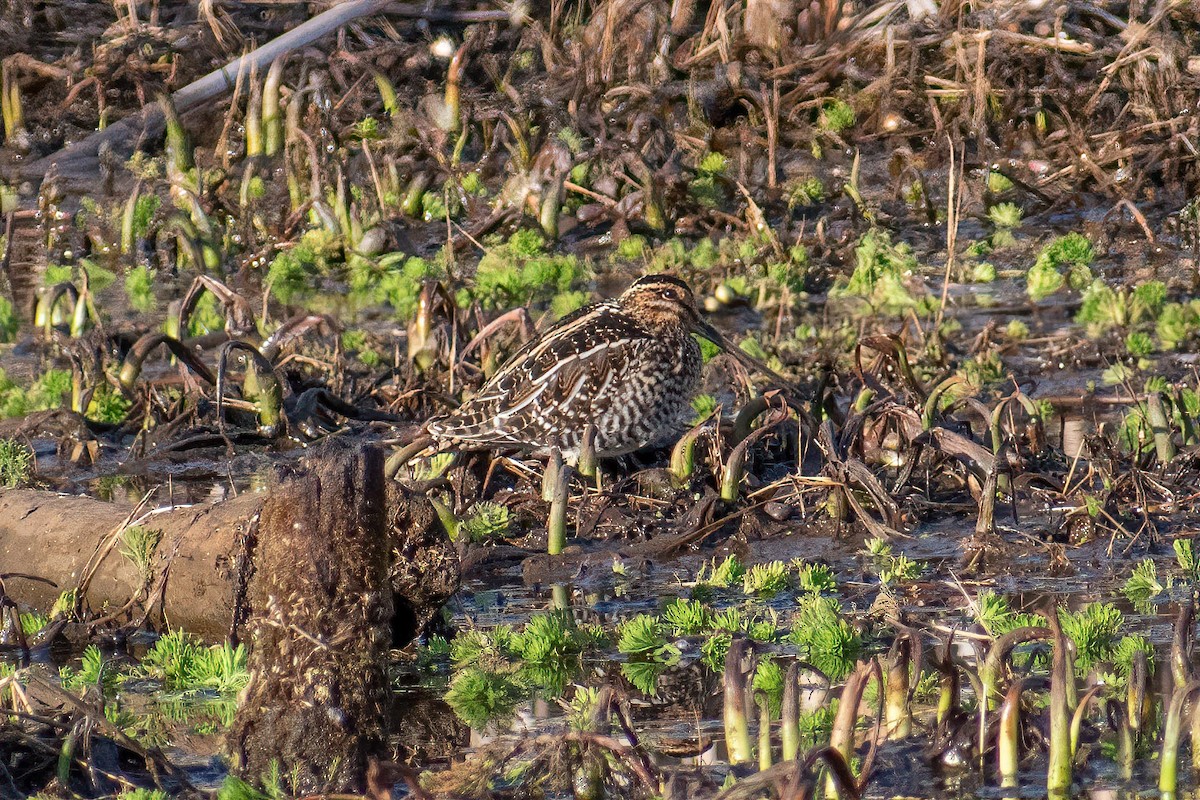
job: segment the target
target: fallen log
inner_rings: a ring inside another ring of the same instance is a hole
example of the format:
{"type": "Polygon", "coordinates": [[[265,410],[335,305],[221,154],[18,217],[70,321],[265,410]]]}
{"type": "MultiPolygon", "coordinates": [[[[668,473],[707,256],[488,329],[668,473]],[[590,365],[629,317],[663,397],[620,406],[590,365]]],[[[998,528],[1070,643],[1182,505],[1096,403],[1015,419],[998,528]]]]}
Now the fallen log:
{"type": "MultiPolygon", "coordinates": [[[[152,560],[156,579],[165,578],[157,608],[162,620],[209,640],[222,640],[235,632],[238,597],[236,566],[254,531],[264,495],[246,494],[220,503],[180,507],[143,514],[132,521],[163,534],[152,560]]],[[[133,510],[132,506],[36,490],[6,490],[0,497],[0,572],[14,575],[5,582],[9,597],[20,605],[46,613],[62,592],[79,586],[88,564],[121,531],[133,510]]],[[[112,546],[98,563],[81,600],[85,607],[100,611],[121,608],[144,587],[145,577],[137,566],[112,546]]]]}
{"type": "MultiPolygon", "coordinates": [[[[259,518],[269,493],[244,494],[224,501],[133,513],[133,506],[32,489],[0,491],[0,570],[8,596],[21,607],[47,612],[62,592],[84,585],[79,605],[102,616],[112,615],[114,624],[139,622],[146,616],[151,625],[184,629],[208,641],[245,638],[244,626],[254,610],[246,592],[256,569],[259,518]],[[121,532],[128,522],[162,534],[146,573],[121,552],[121,532]]],[[[393,645],[402,647],[422,629],[459,586],[459,560],[426,498],[407,494],[399,485],[388,481],[386,503],[389,544],[393,554],[389,578],[393,594],[393,645]]]]}

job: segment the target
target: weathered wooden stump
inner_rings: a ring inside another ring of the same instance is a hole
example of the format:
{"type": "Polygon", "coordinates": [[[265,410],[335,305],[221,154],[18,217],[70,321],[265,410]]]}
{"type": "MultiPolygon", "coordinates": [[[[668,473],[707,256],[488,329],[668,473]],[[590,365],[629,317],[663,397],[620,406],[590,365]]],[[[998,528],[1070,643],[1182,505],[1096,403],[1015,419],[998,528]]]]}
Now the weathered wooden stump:
{"type": "Polygon", "coordinates": [[[248,622],[251,678],[241,700],[229,741],[236,771],[257,782],[276,761],[283,775],[298,775],[299,785],[290,788],[301,793],[361,791],[369,758],[384,755],[389,719],[387,656],[392,640],[393,599],[390,582],[391,546],[382,453],[374,446],[298,470],[273,489],[261,511],[254,573],[247,591],[253,615],[248,622]]]}

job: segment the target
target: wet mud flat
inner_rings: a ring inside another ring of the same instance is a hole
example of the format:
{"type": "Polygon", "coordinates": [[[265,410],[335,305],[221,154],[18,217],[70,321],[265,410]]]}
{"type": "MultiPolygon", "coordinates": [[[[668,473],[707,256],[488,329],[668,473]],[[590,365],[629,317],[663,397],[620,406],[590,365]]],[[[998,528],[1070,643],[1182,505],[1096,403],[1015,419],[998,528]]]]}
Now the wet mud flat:
{"type": "Polygon", "coordinates": [[[1063,796],[1103,791],[1174,794],[1191,783],[1197,450],[1200,214],[1196,213],[1200,20],[1187,4],[666,3],[617,1],[506,8],[345,4],[330,31],[240,72],[203,104],[183,103],[192,82],[334,10],[316,4],[10,3],[1,13],[4,142],[0,150],[0,554],[0,796],[200,793],[273,798],[318,792],[445,797],[1063,796]],[[680,443],[544,482],[545,463],[513,453],[453,454],[384,465],[431,418],[468,397],[538,329],[652,271],[686,279],[727,339],[786,379],[776,382],[709,347],[703,385],[680,443]],[[285,536],[297,508],[329,535],[304,541],[285,536]],[[86,147],[97,128],[129,132],[86,147]]]}

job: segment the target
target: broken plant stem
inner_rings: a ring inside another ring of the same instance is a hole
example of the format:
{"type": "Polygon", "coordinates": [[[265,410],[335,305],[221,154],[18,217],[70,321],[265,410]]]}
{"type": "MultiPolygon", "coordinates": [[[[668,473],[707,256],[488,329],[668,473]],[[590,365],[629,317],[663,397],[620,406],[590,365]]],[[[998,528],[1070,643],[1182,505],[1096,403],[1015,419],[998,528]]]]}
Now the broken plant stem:
{"type": "Polygon", "coordinates": [[[560,555],[565,547],[566,537],[566,521],[570,482],[572,468],[568,465],[562,463],[561,453],[556,447],[551,457],[552,462],[557,461],[559,465],[556,473],[547,527],[548,542],[547,551],[549,555],[560,555]]]}

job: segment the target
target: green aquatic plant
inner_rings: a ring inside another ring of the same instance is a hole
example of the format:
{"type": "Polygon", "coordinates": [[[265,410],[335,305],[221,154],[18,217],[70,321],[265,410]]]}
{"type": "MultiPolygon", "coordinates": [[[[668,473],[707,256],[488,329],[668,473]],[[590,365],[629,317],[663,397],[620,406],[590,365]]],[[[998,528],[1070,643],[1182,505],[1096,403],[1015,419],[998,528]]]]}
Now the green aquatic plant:
{"type": "Polygon", "coordinates": [[[743,574],[743,590],[745,594],[768,598],[787,590],[790,586],[790,578],[788,566],[785,562],[779,560],[753,566],[743,574]]]}
{"type": "Polygon", "coordinates": [[[760,658],[750,686],[754,691],[764,693],[768,699],[771,716],[778,717],[781,711],[784,687],[784,671],[775,658],[769,657],[760,658]]]}
{"type": "Polygon", "coordinates": [[[1023,215],[1020,207],[1013,203],[1004,202],[990,207],[987,214],[989,220],[996,228],[1008,230],[1020,227],[1023,215]]]}
{"type": "Polygon", "coordinates": [[[629,659],[622,666],[622,674],[643,694],[653,695],[657,693],[657,681],[662,672],[679,662],[680,650],[665,639],[663,623],[651,615],[639,614],[618,626],[617,649],[629,659]]]}
{"type": "Polygon", "coordinates": [[[1014,319],[1010,321],[1004,330],[1006,335],[1010,338],[1017,341],[1021,341],[1029,337],[1030,330],[1027,324],[1021,320],[1014,319]]]}
{"type": "Polygon", "coordinates": [[[461,631],[450,643],[450,656],[452,664],[457,668],[482,663],[492,663],[505,660],[515,655],[512,646],[514,631],[510,625],[500,625],[488,631],[473,628],[461,631]]]}
{"type": "Polygon", "coordinates": [[[0,418],[19,417],[37,411],[54,409],[62,407],[71,395],[73,387],[72,376],[69,371],[52,369],[45,372],[26,390],[18,386],[0,368],[0,418]]]}
{"type": "Polygon", "coordinates": [[[696,168],[696,176],[689,184],[689,193],[694,200],[703,206],[713,208],[718,207],[725,198],[722,180],[727,167],[727,159],[720,153],[708,152],[700,160],[696,168]]]}
{"type": "Polygon", "coordinates": [[[1195,582],[1200,581],[1200,559],[1195,550],[1194,540],[1190,538],[1176,538],[1173,542],[1173,547],[1178,565],[1190,581],[1195,582]]]}
{"type": "Polygon", "coordinates": [[[718,565],[715,558],[701,566],[696,578],[696,585],[719,588],[729,588],[741,582],[746,571],[744,566],[736,556],[731,554],[718,565]]]}
{"type": "Polygon", "coordinates": [[[1184,343],[1195,336],[1200,327],[1200,311],[1194,301],[1187,303],[1165,303],[1155,323],[1155,331],[1164,349],[1170,350],[1177,349],[1184,343]]]}
{"type": "Polygon", "coordinates": [[[228,643],[206,647],[184,631],[176,629],[160,637],[145,655],[136,669],[136,674],[142,677],[160,680],[166,690],[185,693],[209,689],[225,694],[240,691],[249,679],[245,646],[240,644],[235,648],[228,643]]]}
{"type": "Polygon", "coordinates": [[[358,298],[390,305],[400,319],[409,320],[415,315],[422,289],[426,281],[444,278],[444,269],[436,263],[425,259],[398,252],[383,255],[375,263],[362,259],[354,259],[351,265],[351,293],[358,298]]]}
{"type": "Polygon", "coordinates": [[[556,295],[570,290],[587,276],[587,270],[574,255],[549,253],[546,249],[546,241],[542,234],[533,230],[523,229],[516,232],[504,243],[492,239],[488,251],[479,262],[473,287],[458,294],[459,305],[465,306],[472,298],[477,300],[486,308],[508,308],[547,301],[556,295]]]}
{"type": "Polygon", "coordinates": [[[976,620],[991,637],[997,638],[1016,629],[1041,625],[1045,621],[1040,615],[1018,612],[1012,609],[1008,598],[988,590],[979,593],[974,602],[971,609],[976,620]]]}
{"type": "Polygon", "coordinates": [[[31,611],[32,612],[21,612],[19,616],[23,634],[27,637],[33,636],[47,626],[50,621],[49,617],[40,613],[31,611]]]}
{"type": "Polygon", "coordinates": [[[1149,333],[1135,331],[1128,334],[1125,340],[1126,352],[1131,356],[1138,358],[1142,358],[1151,354],[1154,349],[1154,343],[1152,338],[1149,333]]]}
{"type": "Polygon", "coordinates": [[[690,404],[694,413],[689,425],[695,426],[715,412],[718,406],[718,402],[714,396],[709,394],[700,394],[693,397],[690,404]]]}
{"type": "Polygon", "coordinates": [[[0,438],[0,488],[15,488],[25,485],[30,479],[35,461],[32,449],[24,443],[10,438],[0,438]]]}
{"type": "Polygon", "coordinates": [[[671,628],[674,635],[687,636],[697,635],[708,629],[712,625],[712,611],[700,601],[678,598],[667,605],[662,612],[662,621],[671,628]]]}
{"type": "Polygon", "coordinates": [[[155,789],[148,789],[140,787],[124,791],[118,795],[118,800],[169,800],[169,795],[165,792],[155,789]]]}
{"type": "MultiPolygon", "coordinates": [[[[20,328],[20,320],[15,311],[13,304],[6,298],[0,296],[0,344],[12,342],[15,338],[20,328]]],[[[0,236],[0,241],[4,238],[0,236]]]]}
{"type": "Polygon", "coordinates": [[[1123,593],[1138,610],[1150,611],[1149,600],[1166,590],[1159,580],[1156,566],[1152,560],[1146,559],[1135,567],[1130,576],[1125,582],[1122,589],[1123,593]]]}
{"type": "Polygon", "coordinates": [[[131,307],[138,312],[147,313],[153,311],[157,303],[154,291],[154,286],[157,272],[144,265],[140,265],[128,271],[124,283],[124,288],[131,307]]]}
{"type": "Polygon", "coordinates": [[[818,125],[822,131],[833,133],[839,133],[853,127],[856,122],[856,114],[852,106],[840,99],[834,99],[827,102],[822,106],[818,120],[818,125]]]}
{"type": "Polygon", "coordinates": [[[153,558],[162,537],[162,530],[150,529],[140,525],[132,525],[123,530],[118,547],[119,552],[135,566],[145,582],[149,582],[153,575],[153,558]]]}
{"type": "Polygon", "coordinates": [[[830,291],[830,297],[857,297],[865,299],[872,308],[879,312],[890,315],[898,315],[918,306],[918,300],[908,288],[907,282],[916,278],[920,266],[906,243],[893,244],[888,233],[878,228],[871,228],[860,239],[855,249],[855,267],[849,279],[840,279],[830,291]]]}
{"type": "Polygon", "coordinates": [[[459,536],[465,535],[470,542],[479,543],[505,538],[511,531],[512,521],[509,509],[505,506],[488,501],[484,501],[477,504],[468,517],[462,521],[459,530],[459,536]]]}
{"type": "Polygon", "coordinates": [[[89,687],[99,687],[103,696],[108,696],[115,690],[119,677],[118,673],[107,663],[98,647],[90,644],[83,652],[79,668],[75,669],[69,666],[62,666],[59,670],[59,679],[63,687],[70,690],[85,689],[89,687]]]}
{"type": "Polygon", "coordinates": [[[125,420],[132,406],[132,401],[115,389],[106,384],[102,384],[92,393],[85,415],[88,419],[105,423],[116,424],[125,420]]]}
{"type": "Polygon", "coordinates": [[[1053,294],[1067,284],[1080,291],[1092,282],[1090,267],[1095,255],[1091,242],[1081,234],[1072,232],[1045,245],[1027,274],[1027,292],[1032,300],[1039,301],[1053,294]],[[1067,269],[1066,275],[1061,271],[1067,269]]]}
{"type": "Polygon", "coordinates": [[[1124,288],[1113,290],[1101,278],[1091,282],[1084,291],[1080,309],[1074,318],[1077,323],[1086,325],[1092,334],[1096,335],[1112,327],[1130,327],[1145,321],[1156,319],[1164,308],[1166,296],[1166,285],[1159,281],[1149,281],[1138,286],[1131,291],[1124,288]]]}
{"type": "Polygon", "coordinates": [[[994,264],[987,262],[979,262],[971,268],[970,278],[972,282],[979,283],[993,283],[997,278],[997,272],[994,264]]]}
{"type": "Polygon", "coordinates": [[[924,570],[924,564],[910,560],[905,554],[896,555],[891,545],[883,539],[873,538],[866,541],[867,549],[882,586],[887,586],[897,582],[913,580],[919,577],[924,570]]]}
{"type": "Polygon", "coordinates": [[[798,646],[800,657],[810,662],[833,680],[839,680],[847,675],[853,666],[862,648],[861,638],[844,617],[837,599],[832,597],[814,594],[807,594],[798,599],[798,608],[787,640],[798,646]]]}
{"type": "Polygon", "coordinates": [[[327,272],[331,264],[340,255],[341,247],[338,236],[324,229],[313,229],[304,233],[295,245],[278,253],[269,265],[265,281],[270,290],[282,303],[289,304],[301,298],[312,289],[314,280],[327,272]]]}
{"type": "Polygon", "coordinates": [[[825,194],[824,185],[820,179],[812,175],[794,179],[785,184],[784,190],[789,210],[793,210],[797,207],[810,207],[824,200],[825,194]]]}
{"type": "Polygon", "coordinates": [[[1073,613],[1063,609],[1059,609],[1059,618],[1063,631],[1076,647],[1075,663],[1077,671],[1081,674],[1086,674],[1097,662],[1109,660],[1114,653],[1120,629],[1124,622],[1122,613],[1112,603],[1091,603],[1079,611],[1073,613]]]}
{"type": "Polygon", "coordinates": [[[216,794],[217,800],[274,800],[270,796],[246,781],[232,774],[228,774],[216,794]]]}
{"type": "Polygon", "coordinates": [[[1001,172],[994,170],[989,170],[987,177],[987,189],[994,194],[1001,194],[1013,188],[1013,184],[1011,180],[1001,172]]]}
{"type": "Polygon", "coordinates": [[[797,584],[802,591],[815,593],[832,592],[837,590],[836,576],[832,568],[825,564],[804,562],[797,560],[792,563],[796,569],[797,584]]]}
{"type": "Polygon", "coordinates": [[[562,610],[532,616],[522,630],[511,638],[511,649],[524,663],[524,675],[531,683],[549,690],[556,694],[561,693],[567,681],[580,665],[580,656],[592,640],[575,625],[569,611],[562,610]]]}
{"type": "Polygon", "coordinates": [[[589,292],[580,290],[581,291],[567,291],[556,294],[550,301],[550,311],[554,318],[560,319],[567,316],[590,302],[591,296],[589,292]]]}

